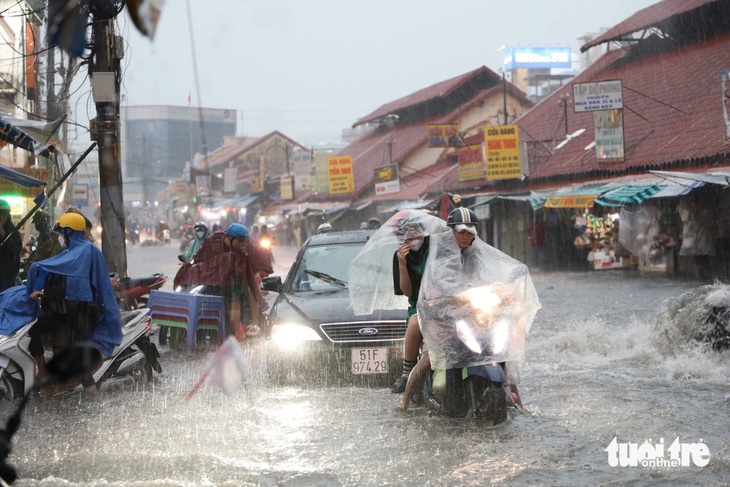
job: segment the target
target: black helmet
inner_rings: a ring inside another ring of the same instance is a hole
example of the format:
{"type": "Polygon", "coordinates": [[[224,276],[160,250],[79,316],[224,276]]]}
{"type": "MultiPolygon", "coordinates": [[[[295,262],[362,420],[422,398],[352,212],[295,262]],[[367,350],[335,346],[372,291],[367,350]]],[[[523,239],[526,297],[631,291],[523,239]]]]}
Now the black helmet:
{"type": "Polygon", "coordinates": [[[33,215],[32,220],[33,224],[35,225],[37,229],[42,228],[50,228],[51,224],[51,220],[50,216],[45,210],[39,210],[33,215]]]}
{"type": "Polygon", "coordinates": [[[478,219],[476,215],[473,210],[466,208],[462,207],[458,207],[451,211],[449,214],[446,222],[448,226],[453,227],[462,224],[469,226],[473,226],[478,228],[478,219]]]}
{"type": "Polygon", "coordinates": [[[417,215],[408,210],[403,210],[396,214],[393,220],[393,231],[399,243],[403,243],[406,239],[425,236],[424,228],[417,215]]]}

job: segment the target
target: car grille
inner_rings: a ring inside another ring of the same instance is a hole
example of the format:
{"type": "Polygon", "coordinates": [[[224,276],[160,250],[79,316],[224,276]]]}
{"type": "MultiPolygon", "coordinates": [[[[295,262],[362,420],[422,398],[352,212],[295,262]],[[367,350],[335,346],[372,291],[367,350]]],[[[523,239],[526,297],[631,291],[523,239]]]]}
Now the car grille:
{"type": "Polygon", "coordinates": [[[331,342],[336,343],[371,342],[382,342],[403,340],[405,336],[406,326],[406,320],[400,320],[396,321],[351,322],[329,323],[324,323],[320,325],[320,329],[331,342]],[[377,330],[376,334],[372,330],[377,330]]]}

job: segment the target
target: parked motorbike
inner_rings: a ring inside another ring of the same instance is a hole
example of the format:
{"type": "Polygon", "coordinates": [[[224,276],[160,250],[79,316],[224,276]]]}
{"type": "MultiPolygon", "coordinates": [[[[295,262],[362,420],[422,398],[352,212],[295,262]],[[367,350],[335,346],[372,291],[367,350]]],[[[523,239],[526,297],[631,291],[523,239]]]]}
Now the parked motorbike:
{"type": "Polygon", "coordinates": [[[124,310],[130,310],[144,308],[147,306],[150,291],[159,289],[168,281],[168,276],[158,273],[152,275],[140,277],[131,277],[119,278],[113,274],[112,277],[117,277],[121,288],[117,291],[119,307],[124,310]]]}
{"type": "MultiPolygon", "coordinates": [[[[143,374],[149,383],[152,379],[154,370],[160,374],[162,370],[158,360],[159,354],[157,348],[150,340],[150,321],[148,308],[122,312],[122,327],[123,337],[122,342],[92,375],[93,382],[98,386],[112,377],[143,374]]],[[[34,319],[10,335],[0,335],[0,399],[14,400],[31,392],[36,384],[35,362],[29,351],[29,332],[38,320],[34,319]]]]}

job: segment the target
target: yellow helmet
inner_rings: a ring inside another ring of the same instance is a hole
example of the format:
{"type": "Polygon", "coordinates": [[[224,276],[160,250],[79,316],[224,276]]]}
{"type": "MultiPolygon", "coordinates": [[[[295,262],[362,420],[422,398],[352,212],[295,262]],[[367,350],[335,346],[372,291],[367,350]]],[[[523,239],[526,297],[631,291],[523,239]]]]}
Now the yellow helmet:
{"type": "Polygon", "coordinates": [[[86,222],[83,216],[76,213],[64,213],[58,220],[56,227],[60,229],[67,228],[71,229],[75,231],[85,231],[86,226],[86,222]]]}

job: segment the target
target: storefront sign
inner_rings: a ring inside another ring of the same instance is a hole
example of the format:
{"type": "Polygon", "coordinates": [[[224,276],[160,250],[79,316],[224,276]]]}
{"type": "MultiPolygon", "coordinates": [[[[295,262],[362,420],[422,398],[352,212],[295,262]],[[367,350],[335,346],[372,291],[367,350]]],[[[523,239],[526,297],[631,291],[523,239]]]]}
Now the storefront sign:
{"type": "Polygon", "coordinates": [[[308,150],[303,150],[295,148],[291,157],[295,177],[296,189],[307,190],[312,189],[312,176],[313,162],[312,153],[308,150]]]}
{"type": "Polygon", "coordinates": [[[379,195],[384,194],[398,193],[400,189],[398,171],[398,164],[392,164],[374,169],[375,192],[379,195]]]}
{"type": "Polygon", "coordinates": [[[484,148],[483,144],[476,144],[456,149],[458,162],[458,181],[480,180],[486,178],[486,167],[484,159],[484,148]]]}
{"type": "Polygon", "coordinates": [[[293,177],[282,177],[280,180],[280,200],[292,200],[294,197],[294,193],[293,189],[294,185],[293,177]]]}
{"type": "Polygon", "coordinates": [[[595,199],[599,195],[591,195],[589,196],[551,196],[547,198],[544,206],[548,208],[586,208],[592,206],[595,199]]]}
{"type": "Polygon", "coordinates": [[[623,118],[621,109],[614,109],[616,110],[593,111],[594,119],[595,143],[596,155],[599,160],[611,159],[612,160],[624,160],[624,147],[623,118]]]}
{"type": "Polygon", "coordinates": [[[428,136],[428,147],[457,147],[463,144],[460,135],[458,124],[428,124],[427,128],[428,136]]]}
{"type": "Polygon", "coordinates": [[[504,125],[502,126],[489,126],[485,128],[486,161],[487,171],[487,176],[488,180],[514,179],[522,177],[519,135],[519,127],[516,125],[504,125]]]}
{"type": "MultiPolygon", "coordinates": [[[[14,195],[26,198],[34,198],[44,191],[44,187],[27,187],[13,183],[3,178],[0,178],[0,195],[14,195]]],[[[44,182],[48,183],[48,169],[42,168],[13,168],[14,170],[22,173],[44,182]]]]}
{"type": "Polygon", "coordinates": [[[227,193],[236,191],[236,186],[238,179],[239,167],[230,167],[224,169],[223,186],[223,192],[227,193]]]}
{"type": "Polygon", "coordinates": [[[591,83],[577,83],[573,84],[573,106],[576,113],[589,111],[623,109],[622,88],[622,84],[621,80],[606,81],[591,83]]]}
{"type": "Polygon", "coordinates": [[[328,158],[328,174],[330,194],[337,194],[350,193],[354,191],[354,177],[352,163],[352,156],[340,156],[338,157],[332,157],[328,158]]]}

